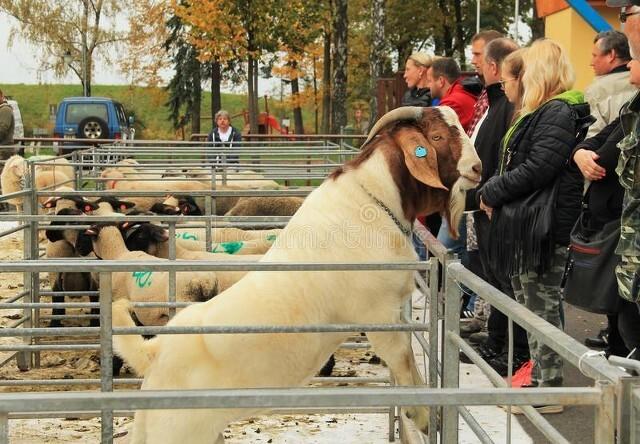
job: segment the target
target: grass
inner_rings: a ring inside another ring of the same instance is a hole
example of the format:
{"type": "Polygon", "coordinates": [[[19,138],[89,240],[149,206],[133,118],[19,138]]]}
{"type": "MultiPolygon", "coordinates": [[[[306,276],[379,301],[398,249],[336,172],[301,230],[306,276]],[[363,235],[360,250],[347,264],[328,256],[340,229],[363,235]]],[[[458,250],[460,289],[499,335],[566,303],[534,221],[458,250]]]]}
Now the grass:
{"type": "MultiPolygon", "coordinates": [[[[175,132],[169,119],[169,109],[165,106],[168,96],[163,88],[152,88],[121,85],[92,85],[92,95],[112,98],[122,103],[128,114],[135,116],[136,137],[140,139],[160,139],[169,140],[182,139],[181,132],[175,132]]],[[[21,111],[26,137],[32,136],[34,128],[47,129],[51,135],[56,115],[50,117],[50,110],[55,108],[63,98],[82,95],[81,85],[49,84],[30,85],[26,84],[0,84],[0,88],[9,96],[18,101],[21,111]]],[[[245,95],[237,94],[222,94],[222,107],[234,115],[239,114],[247,108],[245,95]]],[[[285,109],[280,102],[269,98],[269,111],[277,117],[288,115],[293,126],[292,109],[285,109]]],[[[312,132],[313,124],[313,114],[312,107],[308,107],[303,110],[303,116],[307,132],[312,132]]],[[[203,117],[210,116],[211,94],[206,91],[203,95],[201,112],[203,117]]],[[[201,132],[210,132],[212,125],[211,119],[201,119],[201,132]]],[[[241,131],[244,126],[243,116],[232,119],[232,124],[241,131]]],[[[260,98],[260,109],[264,112],[264,99],[260,98]]],[[[187,140],[191,134],[190,128],[186,128],[185,133],[187,140]]]]}

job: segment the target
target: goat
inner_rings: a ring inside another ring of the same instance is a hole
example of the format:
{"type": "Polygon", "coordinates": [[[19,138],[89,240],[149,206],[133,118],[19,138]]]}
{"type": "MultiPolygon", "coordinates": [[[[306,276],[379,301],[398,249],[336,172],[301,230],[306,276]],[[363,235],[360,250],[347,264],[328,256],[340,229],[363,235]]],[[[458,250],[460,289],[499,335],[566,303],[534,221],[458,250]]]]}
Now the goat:
{"type": "MultiPolygon", "coordinates": [[[[411,241],[411,225],[418,215],[440,212],[447,218],[452,236],[457,237],[456,227],[462,215],[466,190],[477,186],[480,179],[480,160],[452,108],[401,107],[383,116],[372,129],[361,154],[336,170],[309,195],[260,262],[326,262],[413,261],[418,259],[411,241]]],[[[415,287],[412,270],[383,272],[333,271],[289,272],[281,271],[251,272],[233,286],[209,301],[185,308],[169,322],[169,326],[218,325],[265,325],[292,326],[343,323],[399,323],[402,307],[415,287]]],[[[306,384],[348,334],[336,332],[319,334],[161,335],[146,342],[138,335],[114,336],[114,348],[144,379],[142,390],[260,387],[290,387],[306,384]]],[[[196,410],[139,410],[135,414],[132,444],[151,443],[224,443],[223,432],[230,422],[257,413],[244,408],[196,410]]],[[[398,386],[424,384],[415,363],[409,334],[401,332],[367,333],[376,353],[386,362],[398,386]]],[[[428,408],[408,407],[406,413],[425,434],[429,431],[428,408]]],[[[132,326],[126,301],[113,306],[114,326],[132,326]]]]}

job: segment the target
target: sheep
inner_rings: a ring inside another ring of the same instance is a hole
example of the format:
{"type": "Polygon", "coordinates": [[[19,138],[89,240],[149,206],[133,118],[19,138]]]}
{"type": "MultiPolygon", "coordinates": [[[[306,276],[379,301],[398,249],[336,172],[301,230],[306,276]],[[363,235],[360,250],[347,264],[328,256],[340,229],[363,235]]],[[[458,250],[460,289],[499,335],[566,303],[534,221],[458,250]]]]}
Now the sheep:
{"type": "MultiPolygon", "coordinates": [[[[128,251],[119,228],[115,224],[106,223],[92,225],[88,230],[79,233],[76,245],[76,249],[80,255],[85,256],[93,252],[98,258],[110,260],[131,260],[136,261],[155,260],[160,261],[164,260],[140,251],[128,251]]],[[[167,272],[147,272],[134,271],[112,273],[113,301],[124,298],[136,302],[168,301],[169,276],[167,272]]],[[[215,272],[178,272],[176,276],[176,300],[194,302],[205,301],[215,296],[218,292],[219,285],[215,272]]],[[[134,312],[143,325],[162,325],[166,323],[169,317],[168,308],[149,308],[137,307],[134,312]]]]}
{"type": "MultiPolygon", "coordinates": [[[[63,197],[57,196],[51,196],[42,204],[43,208],[48,209],[51,214],[58,214],[61,210],[66,208],[79,210],[85,213],[89,213],[94,211],[99,207],[94,203],[89,201],[84,197],[75,195],[77,196],[67,196],[63,197]]],[[[71,192],[75,190],[68,186],[60,186],[53,191],[58,192],[71,192]]]]}
{"type": "MultiPolygon", "coordinates": [[[[127,222],[122,222],[120,226],[126,246],[130,251],[143,251],[154,256],[167,259],[169,255],[169,242],[167,230],[161,227],[149,223],[127,222]]],[[[182,244],[187,241],[176,239],[176,243],[175,258],[185,260],[231,261],[258,261],[263,256],[260,254],[247,254],[240,256],[216,254],[203,251],[195,251],[182,247],[182,244]]],[[[223,291],[232,285],[244,276],[248,272],[244,271],[217,271],[216,275],[218,282],[218,290],[223,291]]]]}
{"type": "MultiPolygon", "coordinates": [[[[417,255],[412,245],[410,228],[417,215],[440,212],[446,217],[453,238],[464,208],[465,191],[478,185],[481,167],[479,158],[451,108],[401,107],[385,115],[372,129],[367,142],[359,155],[335,171],[307,197],[260,263],[319,262],[416,261],[417,255]]],[[[211,300],[185,308],[169,322],[169,326],[218,325],[275,325],[288,326],[342,323],[364,324],[399,323],[402,307],[415,287],[412,270],[367,272],[349,271],[312,271],[308,272],[254,271],[211,300]]],[[[144,379],[142,390],[299,386],[307,383],[348,334],[337,332],[318,334],[188,335],[161,335],[148,341],[137,335],[114,336],[114,348],[144,379]]],[[[243,408],[192,410],[142,410],[135,413],[132,443],[182,443],[187,436],[190,443],[224,443],[223,432],[228,423],[256,413],[243,408]]],[[[400,332],[378,332],[367,334],[376,352],[386,362],[398,386],[424,384],[415,363],[409,334],[400,332]]],[[[429,431],[428,408],[413,406],[406,409],[407,414],[425,434],[429,431]]],[[[133,324],[125,301],[113,305],[114,325],[120,327],[133,324]]]]}
{"type": "MultiPolygon", "coordinates": [[[[77,238],[77,230],[68,229],[66,230],[56,230],[46,229],[45,234],[48,241],[45,248],[46,258],[77,258],[78,255],[74,248],[77,238]]],[[[92,278],[90,273],[68,271],[70,272],[49,272],[49,281],[53,291],[61,292],[80,291],[93,291],[97,290],[97,286],[92,278]]],[[[63,208],[56,214],[62,216],[78,216],[84,214],[81,210],[74,208],[63,208]]],[[[50,226],[64,225],[76,225],[82,222],[68,222],[52,221],[50,226]]],[[[51,311],[53,315],[64,315],[66,311],[64,308],[55,308],[51,311]]],[[[64,302],[64,295],[54,295],[51,302],[60,303],[64,302]]],[[[61,321],[57,319],[52,319],[49,326],[52,327],[57,327],[61,326],[61,321]]],[[[90,319],[90,326],[98,326],[100,321],[96,318],[90,319]]],[[[99,297],[97,296],[89,296],[89,300],[96,303],[99,301],[99,297]]],[[[99,308],[91,308],[91,314],[95,315],[99,314],[99,308]]]]}
{"type": "Polygon", "coordinates": [[[302,204],[304,199],[300,197],[288,196],[273,196],[271,197],[244,197],[239,200],[236,205],[225,214],[227,216],[292,216],[302,204]]]}
{"type": "MultiPolygon", "coordinates": [[[[0,184],[4,195],[20,191],[23,189],[23,185],[26,165],[25,159],[18,155],[14,155],[8,159],[0,176],[0,184]]],[[[68,176],[70,166],[61,166],[61,167],[38,165],[35,170],[34,187],[38,190],[55,186],[67,185],[72,187],[73,170],[71,166],[72,175],[68,176]]],[[[23,197],[16,197],[6,201],[15,206],[18,212],[23,212],[23,197]]],[[[38,200],[42,206],[48,198],[41,196],[38,200]]],[[[58,161],[67,159],[55,159],[58,161]]]]}
{"type": "MultiPolygon", "coordinates": [[[[213,242],[211,252],[215,253],[246,254],[264,254],[272,246],[278,235],[282,231],[281,229],[259,230],[243,230],[236,228],[229,227],[227,228],[213,228],[211,234],[213,242]]],[[[181,228],[176,230],[176,235],[177,239],[182,240],[193,241],[193,242],[182,244],[183,248],[200,251],[206,249],[206,228],[193,228],[181,228]]]]}

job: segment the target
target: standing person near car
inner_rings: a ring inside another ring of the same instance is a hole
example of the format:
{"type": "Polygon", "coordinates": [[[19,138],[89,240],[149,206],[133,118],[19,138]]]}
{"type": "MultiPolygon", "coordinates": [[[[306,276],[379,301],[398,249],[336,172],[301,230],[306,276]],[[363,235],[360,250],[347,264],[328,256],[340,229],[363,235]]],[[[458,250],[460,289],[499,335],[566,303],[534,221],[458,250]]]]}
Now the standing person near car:
{"type": "MultiPolygon", "coordinates": [[[[569,158],[579,139],[578,135],[589,115],[589,110],[582,93],[571,89],[575,78],[573,69],[564,50],[552,40],[542,39],[534,42],[523,56],[524,65],[522,111],[503,139],[499,175],[493,177],[478,191],[480,206],[491,219],[490,260],[496,269],[510,270],[516,300],[557,328],[563,329],[560,285],[565,263],[570,232],[580,212],[583,183],[582,177],[576,167],[569,163],[569,158]],[[529,206],[525,199],[541,192],[545,202],[551,202],[555,210],[547,217],[536,207],[529,206]],[[541,224],[542,220],[551,224],[551,235],[541,224]],[[504,209],[508,206],[511,218],[504,209]]],[[[539,387],[559,386],[563,384],[562,358],[533,335],[529,335],[529,347],[533,361],[532,384],[539,387]]],[[[562,405],[536,406],[541,413],[558,413],[564,410],[562,405]]]]}
{"type": "Polygon", "coordinates": [[[0,92],[0,174],[4,166],[5,161],[15,153],[15,147],[9,148],[8,147],[14,145],[14,132],[15,124],[13,110],[7,101],[1,89],[0,92]]]}
{"type": "MultiPolygon", "coordinates": [[[[212,129],[207,138],[207,141],[212,142],[217,142],[212,146],[232,147],[234,143],[242,141],[242,136],[240,132],[231,125],[231,121],[230,114],[225,110],[220,110],[215,115],[216,127],[212,129]]],[[[226,163],[239,163],[239,157],[236,155],[226,155],[226,163]]],[[[216,156],[216,159],[211,159],[209,155],[207,160],[220,161],[220,156],[216,156]]]]}

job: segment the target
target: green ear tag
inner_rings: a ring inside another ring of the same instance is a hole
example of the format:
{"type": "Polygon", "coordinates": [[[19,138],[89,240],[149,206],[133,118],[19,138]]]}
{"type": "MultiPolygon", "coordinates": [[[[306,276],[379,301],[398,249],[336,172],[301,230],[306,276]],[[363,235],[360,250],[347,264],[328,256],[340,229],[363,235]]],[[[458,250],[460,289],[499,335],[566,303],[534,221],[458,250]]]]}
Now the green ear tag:
{"type": "Polygon", "coordinates": [[[416,157],[421,158],[426,157],[428,152],[426,148],[420,145],[415,148],[415,153],[416,157]]]}

